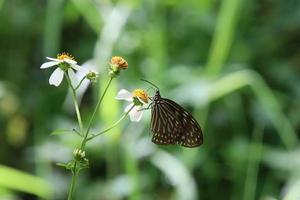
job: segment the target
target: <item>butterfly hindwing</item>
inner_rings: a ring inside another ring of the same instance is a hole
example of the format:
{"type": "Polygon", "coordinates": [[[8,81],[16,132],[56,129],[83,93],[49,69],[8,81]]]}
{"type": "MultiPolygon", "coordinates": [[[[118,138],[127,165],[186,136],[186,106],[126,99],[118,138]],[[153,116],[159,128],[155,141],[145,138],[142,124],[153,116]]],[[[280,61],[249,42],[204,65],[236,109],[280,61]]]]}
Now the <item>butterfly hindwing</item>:
{"type": "Polygon", "coordinates": [[[183,146],[188,147],[195,147],[201,145],[203,142],[203,138],[202,131],[199,125],[192,115],[189,113],[177,103],[169,99],[158,97],[154,101],[152,108],[151,129],[154,134],[152,140],[155,144],[173,144],[177,143],[183,146]]]}
{"type": "Polygon", "coordinates": [[[178,130],[180,130],[179,137],[177,137],[177,143],[183,146],[188,147],[195,147],[201,145],[203,142],[203,136],[202,131],[199,124],[198,123],[191,114],[178,104],[170,99],[165,99],[164,97],[164,102],[166,102],[171,108],[172,106],[175,111],[175,115],[177,116],[178,121],[180,121],[181,128],[178,130]]]}

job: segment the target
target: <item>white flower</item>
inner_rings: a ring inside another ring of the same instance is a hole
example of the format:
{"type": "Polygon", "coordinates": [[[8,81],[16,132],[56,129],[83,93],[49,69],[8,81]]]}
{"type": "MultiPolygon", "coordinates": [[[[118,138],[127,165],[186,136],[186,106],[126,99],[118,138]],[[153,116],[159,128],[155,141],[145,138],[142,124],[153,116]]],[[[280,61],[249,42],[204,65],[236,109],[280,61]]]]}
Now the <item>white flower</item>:
{"type": "Polygon", "coordinates": [[[128,91],[124,89],[121,89],[115,98],[119,100],[125,100],[129,102],[130,102],[130,104],[126,106],[125,110],[123,110],[127,113],[130,109],[129,116],[130,114],[130,120],[132,121],[139,122],[143,114],[143,111],[144,105],[148,103],[148,97],[147,93],[143,90],[141,89],[137,89],[135,90],[131,93],[128,91]]]}
{"type": "Polygon", "coordinates": [[[75,88],[78,83],[78,81],[75,75],[74,70],[79,71],[85,71],[85,69],[79,66],[72,56],[71,55],[66,53],[61,53],[63,54],[58,54],[57,58],[53,58],[47,57],[48,60],[51,60],[41,65],[41,69],[49,68],[54,66],[58,66],[57,67],[51,75],[49,79],[49,84],[52,85],[56,86],[56,87],[60,85],[62,81],[64,76],[64,72],[67,72],[70,78],[71,82],[75,88]]]}

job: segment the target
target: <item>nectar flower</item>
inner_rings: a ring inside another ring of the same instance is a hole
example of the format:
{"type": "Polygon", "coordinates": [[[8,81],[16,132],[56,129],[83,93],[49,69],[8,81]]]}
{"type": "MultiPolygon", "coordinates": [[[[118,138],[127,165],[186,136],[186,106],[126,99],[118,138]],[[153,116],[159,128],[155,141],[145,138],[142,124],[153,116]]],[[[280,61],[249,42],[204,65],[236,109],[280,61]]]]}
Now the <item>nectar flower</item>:
{"type": "Polygon", "coordinates": [[[49,79],[49,84],[52,85],[56,86],[56,87],[60,85],[62,81],[64,76],[64,72],[67,72],[70,78],[73,85],[73,86],[76,85],[76,81],[77,81],[74,71],[74,70],[81,71],[79,70],[84,70],[84,68],[80,67],[75,60],[74,57],[67,53],[62,53],[57,55],[57,58],[53,58],[47,57],[48,61],[49,59],[50,61],[43,64],[42,64],[40,68],[42,69],[49,68],[54,66],[58,66],[57,67],[52,74],[49,79]]]}
{"type": "Polygon", "coordinates": [[[113,77],[117,76],[120,72],[120,70],[124,70],[128,68],[128,64],[126,60],[121,57],[117,56],[113,56],[115,57],[112,57],[110,63],[109,63],[110,65],[109,74],[112,78],[113,77]]]}
{"type": "Polygon", "coordinates": [[[135,97],[142,101],[143,103],[147,104],[148,102],[148,97],[149,99],[148,95],[144,90],[140,89],[136,89],[132,92],[133,96],[134,97],[135,97]]]}
{"type": "Polygon", "coordinates": [[[136,122],[140,121],[141,118],[143,114],[143,109],[144,105],[148,103],[148,97],[147,93],[143,90],[141,89],[137,89],[132,92],[130,92],[124,89],[121,89],[115,98],[119,100],[125,100],[131,103],[127,106],[126,107],[124,111],[127,112],[131,109],[130,113],[129,111],[130,119],[131,121],[135,121],[136,122]]]}

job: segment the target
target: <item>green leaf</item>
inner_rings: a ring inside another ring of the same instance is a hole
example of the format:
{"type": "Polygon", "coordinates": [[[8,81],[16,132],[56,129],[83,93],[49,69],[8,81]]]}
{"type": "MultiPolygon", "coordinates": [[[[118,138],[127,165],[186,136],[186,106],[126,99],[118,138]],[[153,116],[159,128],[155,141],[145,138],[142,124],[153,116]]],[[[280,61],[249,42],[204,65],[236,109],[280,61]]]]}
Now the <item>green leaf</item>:
{"type": "Polygon", "coordinates": [[[95,32],[98,33],[100,32],[101,18],[100,12],[97,10],[97,6],[94,5],[93,1],[89,0],[90,1],[72,0],[72,2],[81,14],[86,21],[95,32]]]}
{"type": "Polygon", "coordinates": [[[51,132],[51,135],[58,135],[67,134],[74,133],[74,132],[78,134],[79,134],[77,131],[73,130],[63,130],[57,129],[59,130],[53,130],[55,131],[51,132]]]}
{"type": "Polygon", "coordinates": [[[64,168],[68,170],[71,170],[71,172],[74,166],[74,162],[72,160],[71,162],[65,163],[56,163],[56,165],[64,168]]]}
{"type": "Polygon", "coordinates": [[[78,172],[84,169],[90,168],[89,167],[89,160],[85,158],[85,159],[82,160],[78,162],[78,170],[77,168],[78,172]]]}
{"type": "Polygon", "coordinates": [[[24,172],[6,166],[0,165],[0,187],[15,190],[32,194],[40,197],[46,199],[51,199],[52,189],[51,185],[46,181],[40,178],[24,172]]]}
{"type": "Polygon", "coordinates": [[[0,0],[0,9],[1,9],[4,2],[4,0],[0,0]]]}

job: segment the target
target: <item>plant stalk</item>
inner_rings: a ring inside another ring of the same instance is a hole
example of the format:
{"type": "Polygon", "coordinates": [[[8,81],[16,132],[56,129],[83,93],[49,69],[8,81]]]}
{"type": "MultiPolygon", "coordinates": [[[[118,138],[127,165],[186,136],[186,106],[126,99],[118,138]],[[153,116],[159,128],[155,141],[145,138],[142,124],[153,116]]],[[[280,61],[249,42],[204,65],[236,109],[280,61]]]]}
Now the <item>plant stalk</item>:
{"type": "Polygon", "coordinates": [[[72,170],[72,177],[71,184],[69,190],[68,196],[68,200],[72,200],[72,196],[74,191],[75,186],[77,177],[77,168],[76,170],[77,166],[77,162],[74,163],[74,168],[72,170]]]}
{"type": "Polygon", "coordinates": [[[75,108],[76,113],[79,126],[80,130],[80,135],[84,134],[83,133],[83,125],[80,112],[79,107],[77,100],[76,90],[74,88],[71,82],[69,75],[65,72],[65,75],[68,83],[71,89],[72,94],[72,98],[75,108]]]}
{"type": "MultiPolygon", "coordinates": [[[[111,77],[102,95],[97,103],[97,104],[90,120],[86,131],[83,139],[81,145],[80,149],[83,151],[84,151],[88,136],[91,126],[92,123],[99,108],[100,104],[101,104],[108,89],[113,79],[112,77],[111,77]]],[[[71,88],[73,96],[73,100],[74,102],[75,108],[77,115],[78,121],[80,128],[81,136],[83,132],[82,125],[81,116],[79,111],[79,107],[76,99],[76,92],[74,88],[71,83],[70,79],[67,73],[65,73],[66,77],[67,77],[68,83],[71,88]]],[[[77,177],[78,176],[77,161],[75,160],[73,169],[72,170],[72,178],[70,187],[68,195],[68,200],[72,200],[72,197],[76,183],[77,177]]]]}
{"type": "Polygon", "coordinates": [[[112,76],[109,80],[107,85],[102,95],[97,103],[97,104],[92,115],[88,124],[87,129],[82,142],[81,147],[81,148],[79,149],[84,150],[87,140],[88,136],[92,123],[99,108],[109,87],[113,79],[113,78],[112,76]]]}
{"type": "Polygon", "coordinates": [[[134,104],[123,116],[110,127],[102,131],[101,132],[91,136],[87,138],[87,142],[88,141],[96,137],[109,131],[118,125],[129,113],[134,107],[134,104]]]}

